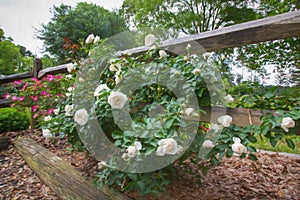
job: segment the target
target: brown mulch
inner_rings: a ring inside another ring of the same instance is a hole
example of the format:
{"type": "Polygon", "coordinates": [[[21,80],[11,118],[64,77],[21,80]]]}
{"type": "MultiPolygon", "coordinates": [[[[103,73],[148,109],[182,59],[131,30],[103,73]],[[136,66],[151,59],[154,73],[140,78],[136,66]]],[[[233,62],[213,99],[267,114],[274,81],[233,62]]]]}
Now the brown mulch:
{"type": "MultiPolygon", "coordinates": [[[[229,158],[225,158],[218,167],[213,168],[208,171],[206,176],[202,176],[201,184],[196,184],[197,180],[194,177],[198,174],[202,174],[195,165],[188,161],[180,166],[176,164],[177,173],[172,178],[171,184],[167,186],[167,192],[163,193],[158,196],[147,196],[141,197],[136,193],[133,192],[125,194],[136,199],[181,199],[200,199],[264,199],[273,199],[300,200],[300,160],[277,155],[257,153],[258,161],[252,161],[248,159],[242,159],[235,157],[229,158]]],[[[11,144],[8,149],[0,151],[0,199],[45,199],[54,200],[59,199],[38,177],[26,164],[22,158],[16,151],[11,144]]],[[[65,140],[60,140],[54,143],[43,138],[40,131],[36,130],[27,130],[27,131],[3,133],[1,136],[8,136],[15,140],[19,135],[23,135],[32,139],[62,158],[82,172],[83,176],[93,178],[97,172],[97,161],[85,152],[69,151],[70,147],[65,140]]]]}

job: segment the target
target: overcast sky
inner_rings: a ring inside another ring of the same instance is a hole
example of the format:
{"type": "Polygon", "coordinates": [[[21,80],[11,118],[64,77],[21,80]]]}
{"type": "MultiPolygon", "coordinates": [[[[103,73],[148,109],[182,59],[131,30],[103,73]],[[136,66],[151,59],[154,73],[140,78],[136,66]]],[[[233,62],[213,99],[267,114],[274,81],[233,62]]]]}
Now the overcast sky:
{"type": "Polygon", "coordinates": [[[83,2],[94,3],[102,6],[107,9],[111,10],[115,8],[119,8],[122,4],[123,0],[0,0],[0,27],[4,30],[6,38],[8,36],[12,37],[15,43],[24,46],[36,55],[41,56],[42,45],[42,41],[38,40],[35,35],[35,28],[40,29],[42,23],[49,23],[51,16],[50,10],[54,5],[58,6],[63,3],[67,5],[75,6],[79,2],[83,2]]]}

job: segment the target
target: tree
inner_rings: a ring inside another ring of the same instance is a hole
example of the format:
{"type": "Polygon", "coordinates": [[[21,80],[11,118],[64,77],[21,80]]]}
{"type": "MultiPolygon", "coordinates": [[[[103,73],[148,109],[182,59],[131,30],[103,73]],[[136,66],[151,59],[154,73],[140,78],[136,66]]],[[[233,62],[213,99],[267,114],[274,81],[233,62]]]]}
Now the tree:
{"type": "Polygon", "coordinates": [[[183,0],[151,0],[147,1],[139,0],[124,0],[122,7],[122,12],[128,23],[130,23],[139,28],[145,27],[158,27],[182,32],[186,34],[193,34],[212,30],[224,26],[254,19],[256,15],[252,8],[250,8],[249,3],[253,1],[229,0],[230,1],[221,0],[197,0],[193,1],[183,0]]]}
{"type": "Polygon", "coordinates": [[[44,41],[45,52],[48,52],[56,58],[59,63],[63,63],[67,62],[66,58],[70,57],[70,49],[62,48],[66,46],[65,44],[71,44],[79,55],[80,56],[86,56],[86,53],[78,49],[80,45],[88,35],[92,33],[98,35],[102,38],[106,38],[121,32],[127,29],[125,22],[120,16],[117,12],[111,12],[107,10],[100,6],[94,4],[84,3],[78,3],[74,9],[70,6],[62,4],[59,6],[54,6],[52,12],[53,15],[50,22],[42,25],[42,29],[37,31],[38,38],[44,41]]]}
{"type": "MultiPolygon", "coordinates": [[[[193,34],[208,31],[222,27],[245,22],[282,13],[300,9],[300,5],[299,0],[260,0],[248,1],[232,0],[228,1],[220,0],[197,0],[193,1],[187,0],[151,0],[147,1],[139,0],[124,0],[122,8],[122,12],[127,21],[139,28],[146,26],[149,27],[159,27],[167,29],[171,32],[182,32],[188,34],[193,34]]],[[[300,65],[299,49],[300,47],[299,37],[295,37],[279,40],[249,45],[237,48],[230,48],[216,52],[219,55],[227,55],[226,62],[235,64],[231,66],[245,66],[252,70],[256,70],[265,81],[265,67],[270,65],[275,66],[276,71],[278,72],[288,68],[292,69],[300,65]]],[[[230,69],[228,65],[222,65],[221,69],[228,74],[230,69]]]]}

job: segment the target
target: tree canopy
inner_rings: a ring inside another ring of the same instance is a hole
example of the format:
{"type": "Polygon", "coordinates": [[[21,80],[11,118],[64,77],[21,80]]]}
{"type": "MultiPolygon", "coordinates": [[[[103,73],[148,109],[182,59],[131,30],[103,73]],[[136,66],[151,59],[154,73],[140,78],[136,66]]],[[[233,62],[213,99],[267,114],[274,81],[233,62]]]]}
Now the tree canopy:
{"type": "MultiPolygon", "coordinates": [[[[62,63],[66,62],[66,58],[70,55],[70,49],[63,48],[65,43],[69,43],[74,44],[77,49],[76,43],[78,45],[82,43],[85,38],[90,34],[98,35],[102,38],[106,38],[121,32],[128,29],[125,22],[116,11],[111,12],[103,8],[103,7],[88,3],[78,3],[75,8],[67,5],[62,4],[59,6],[54,6],[52,10],[52,15],[51,21],[47,24],[43,24],[41,30],[38,30],[38,38],[44,41],[45,52],[48,52],[56,58],[58,62],[62,63]]],[[[78,49],[78,53],[82,56],[86,54],[79,50],[78,49]]]]}

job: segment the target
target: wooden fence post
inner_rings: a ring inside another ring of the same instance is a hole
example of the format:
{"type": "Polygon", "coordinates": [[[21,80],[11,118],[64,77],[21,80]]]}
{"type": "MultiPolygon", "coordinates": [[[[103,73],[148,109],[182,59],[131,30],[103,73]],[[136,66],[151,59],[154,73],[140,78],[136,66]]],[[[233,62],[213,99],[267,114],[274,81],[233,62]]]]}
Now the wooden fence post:
{"type": "MultiPolygon", "coordinates": [[[[35,58],[33,62],[33,66],[32,71],[33,77],[38,79],[39,70],[40,71],[41,71],[43,67],[42,60],[38,58],[35,58]]],[[[34,118],[32,117],[34,116],[32,110],[31,111],[31,129],[34,129],[36,124],[36,122],[34,118]]],[[[35,103],[32,104],[35,105],[35,103]]],[[[32,109],[31,107],[30,109],[32,109]]]]}

